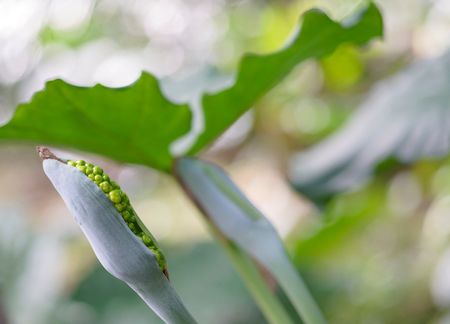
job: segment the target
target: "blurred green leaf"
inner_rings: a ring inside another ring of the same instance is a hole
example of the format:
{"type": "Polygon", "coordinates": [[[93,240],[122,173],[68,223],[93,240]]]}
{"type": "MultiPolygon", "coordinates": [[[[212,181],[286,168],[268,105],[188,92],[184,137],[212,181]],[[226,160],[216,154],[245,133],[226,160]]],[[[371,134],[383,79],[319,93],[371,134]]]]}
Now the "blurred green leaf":
{"type": "Polygon", "coordinates": [[[294,241],[294,259],[297,264],[302,265],[312,263],[318,259],[330,257],[332,255],[340,255],[336,250],[342,250],[344,245],[351,245],[355,236],[361,232],[369,223],[376,219],[385,212],[385,184],[378,184],[364,190],[357,192],[337,197],[329,204],[323,214],[323,218],[327,221],[325,223],[321,222],[320,226],[302,236],[297,232],[291,237],[294,241]]]}
{"type": "Polygon", "coordinates": [[[391,197],[386,191],[388,185],[384,178],[378,178],[360,191],[343,194],[333,198],[324,211],[324,217],[327,221],[323,225],[323,218],[312,224],[307,223],[299,226],[289,239],[296,264],[300,267],[312,290],[319,299],[328,317],[333,319],[333,323],[362,323],[368,318],[379,323],[424,323],[433,317],[434,307],[430,295],[430,273],[434,268],[430,266],[431,250],[424,249],[425,238],[421,237],[424,230],[423,210],[419,210],[410,217],[401,217],[391,210],[391,197]]]}
{"type": "Polygon", "coordinates": [[[368,180],[377,167],[382,166],[384,170],[390,165],[399,163],[408,164],[424,158],[435,158],[447,155],[450,148],[450,107],[449,103],[450,71],[450,52],[439,58],[418,62],[397,75],[378,84],[361,107],[337,133],[310,149],[297,155],[292,162],[290,177],[295,188],[316,202],[321,202],[340,192],[355,188],[368,180]]]}
{"type": "MultiPolygon", "coordinates": [[[[23,140],[74,148],[101,154],[120,161],[142,164],[162,170],[169,171],[172,163],[172,156],[169,149],[170,144],[190,130],[191,113],[187,104],[174,104],[161,93],[158,81],[148,73],[143,73],[139,80],[129,87],[114,89],[99,85],[89,88],[77,87],[58,80],[49,82],[44,90],[36,94],[31,102],[20,105],[10,122],[0,129],[0,139],[23,140]]],[[[340,44],[344,42],[363,44],[372,38],[382,34],[382,24],[380,12],[373,4],[351,22],[341,25],[331,20],[322,12],[315,10],[310,11],[305,14],[302,26],[296,38],[286,47],[277,53],[262,56],[252,55],[246,56],[241,63],[235,85],[218,93],[205,95],[203,101],[205,125],[204,130],[191,150],[192,153],[198,152],[216,138],[242,114],[252,106],[256,100],[282,80],[294,67],[305,59],[321,57],[330,53],[340,44]]]]}

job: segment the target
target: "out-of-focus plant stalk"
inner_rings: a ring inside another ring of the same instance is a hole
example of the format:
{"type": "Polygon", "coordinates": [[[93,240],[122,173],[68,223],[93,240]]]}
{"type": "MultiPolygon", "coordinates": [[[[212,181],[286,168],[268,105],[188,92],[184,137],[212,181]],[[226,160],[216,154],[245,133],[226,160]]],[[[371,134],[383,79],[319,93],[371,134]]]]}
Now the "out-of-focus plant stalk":
{"type": "MultiPolygon", "coordinates": [[[[326,322],[318,306],[309,292],[300,275],[290,260],[281,240],[272,225],[251,203],[226,174],[216,165],[193,158],[183,157],[175,161],[174,172],[182,187],[196,204],[206,217],[207,222],[214,228],[216,234],[233,243],[234,250],[226,246],[227,251],[234,261],[238,260],[237,265],[243,269],[243,280],[249,280],[248,269],[242,255],[246,256],[248,260],[253,259],[273,276],[286,294],[300,316],[306,324],[322,324],[326,322]]],[[[263,303],[259,303],[261,307],[267,307],[263,303]]],[[[266,299],[259,297],[258,301],[266,299]]],[[[259,294],[258,290],[252,292],[259,294]]],[[[263,280],[258,284],[264,284],[263,280]]]]}
{"type": "Polygon", "coordinates": [[[217,238],[243,280],[245,284],[266,318],[270,323],[277,324],[293,324],[293,321],[279,299],[268,286],[260,271],[251,259],[232,242],[225,238],[221,237],[221,233],[211,226],[210,225],[211,230],[217,238]]]}

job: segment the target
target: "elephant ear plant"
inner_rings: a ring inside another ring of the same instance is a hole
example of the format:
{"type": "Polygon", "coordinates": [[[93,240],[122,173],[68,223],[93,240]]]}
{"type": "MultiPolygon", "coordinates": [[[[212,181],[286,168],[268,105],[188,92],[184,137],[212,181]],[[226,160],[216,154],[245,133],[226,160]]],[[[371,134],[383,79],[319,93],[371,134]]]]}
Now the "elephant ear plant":
{"type": "MultiPolygon", "coordinates": [[[[248,54],[240,62],[233,85],[214,93],[197,94],[185,102],[175,102],[162,92],[159,81],[149,73],[144,72],[134,84],[120,89],[96,85],[92,87],[80,87],[58,80],[48,82],[45,89],[35,94],[30,102],[21,104],[10,121],[0,128],[0,140],[23,140],[84,150],[105,156],[122,162],[140,164],[174,175],[182,187],[204,214],[206,222],[231,259],[268,321],[279,324],[303,322],[309,324],[326,322],[319,309],[289,258],[277,233],[268,221],[245,197],[222,170],[214,165],[185,155],[195,155],[210,144],[265,94],[279,83],[298,65],[308,59],[320,59],[330,54],[343,43],[361,47],[383,33],[381,13],[374,4],[370,3],[355,15],[342,22],[333,21],[321,10],[311,10],[305,13],[293,37],[277,52],[262,55],[248,54]],[[289,301],[278,295],[266,281],[261,270],[272,277],[289,301]],[[201,129],[192,126],[199,120],[204,121],[201,129]]],[[[39,152],[44,161],[44,171],[63,199],[89,241],[100,262],[112,275],[125,282],[167,323],[195,323],[194,319],[186,309],[170,283],[165,259],[155,240],[134,211],[126,194],[98,167],[84,161],[66,161],[55,156],[47,149],[40,147],[39,152]]]]}

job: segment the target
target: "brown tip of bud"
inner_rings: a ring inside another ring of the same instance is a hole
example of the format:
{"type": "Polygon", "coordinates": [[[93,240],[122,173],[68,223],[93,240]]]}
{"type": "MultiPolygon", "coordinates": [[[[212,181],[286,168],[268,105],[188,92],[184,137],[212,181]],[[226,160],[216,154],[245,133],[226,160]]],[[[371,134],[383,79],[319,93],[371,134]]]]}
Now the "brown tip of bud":
{"type": "Polygon", "coordinates": [[[165,275],[168,280],[170,280],[169,275],[168,269],[166,268],[165,267],[162,271],[164,275],[165,275]]]}
{"type": "Polygon", "coordinates": [[[37,146],[36,149],[41,159],[45,160],[48,159],[52,159],[57,160],[63,163],[65,163],[67,162],[59,158],[55,155],[46,147],[41,146],[37,146]]]}

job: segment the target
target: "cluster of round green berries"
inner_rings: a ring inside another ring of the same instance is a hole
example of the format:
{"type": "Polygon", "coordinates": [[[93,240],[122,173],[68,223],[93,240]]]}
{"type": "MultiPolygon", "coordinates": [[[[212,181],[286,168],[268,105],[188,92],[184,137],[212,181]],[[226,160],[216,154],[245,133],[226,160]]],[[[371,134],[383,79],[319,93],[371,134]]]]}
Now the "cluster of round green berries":
{"type": "Polygon", "coordinates": [[[155,243],[152,237],[146,234],[138,223],[136,213],[132,207],[126,194],[122,191],[117,183],[111,180],[109,176],[99,167],[81,160],[76,161],[68,160],[67,164],[76,168],[86,175],[90,179],[97,184],[97,185],[107,196],[112,203],[114,203],[116,209],[121,214],[123,219],[134,234],[141,239],[144,244],[153,252],[162,271],[166,271],[166,263],[163,255],[155,243]]]}

